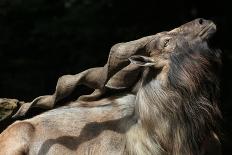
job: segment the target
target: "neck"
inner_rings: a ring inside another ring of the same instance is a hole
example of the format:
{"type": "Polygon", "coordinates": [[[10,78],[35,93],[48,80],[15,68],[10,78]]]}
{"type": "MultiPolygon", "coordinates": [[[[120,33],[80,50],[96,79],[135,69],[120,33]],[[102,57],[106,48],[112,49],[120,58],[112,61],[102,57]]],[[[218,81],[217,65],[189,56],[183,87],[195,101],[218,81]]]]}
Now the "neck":
{"type": "Polygon", "coordinates": [[[143,135],[143,136],[136,135],[140,141],[144,141],[142,137],[146,136],[148,143],[144,142],[141,142],[141,145],[146,148],[149,148],[150,144],[155,143],[154,147],[150,151],[151,154],[159,154],[153,152],[158,151],[162,154],[168,151],[168,154],[179,155],[196,155],[200,154],[202,141],[203,141],[208,137],[210,133],[213,129],[213,124],[215,124],[215,115],[218,111],[217,107],[214,107],[210,100],[208,99],[207,95],[199,93],[195,93],[198,95],[191,96],[191,94],[187,96],[182,94],[177,90],[171,87],[166,85],[169,82],[161,82],[157,79],[149,82],[142,87],[138,93],[137,100],[137,106],[138,116],[141,122],[140,126],[135,130],[140,130],[134,133],[139,133],[143,135]]]}

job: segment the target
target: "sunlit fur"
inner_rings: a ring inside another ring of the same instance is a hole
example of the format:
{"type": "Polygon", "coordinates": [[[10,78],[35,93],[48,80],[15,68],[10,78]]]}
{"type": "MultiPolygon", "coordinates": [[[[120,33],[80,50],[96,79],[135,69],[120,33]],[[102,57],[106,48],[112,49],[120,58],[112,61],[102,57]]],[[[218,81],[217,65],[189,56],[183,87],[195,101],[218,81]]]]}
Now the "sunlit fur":
{"type": "Polygon", "coordinates": [[[145,48],[150,54],[149,59],[141,59],[145,61],[149,60],[149,65],[143,65],[144,69],[142,76],[134,89],[133,93],[129,90],[115,94],[111,97],[96,101],[93,101],[94,107],[90,106],[91,102],[80,108],[81,103],[77,101],[66,106],[43,113],[30,119],[16,122],[11,125],[4,131],[0,135],[0,155],[44,154],[63,154],[74,155],[78,154],[99,155],[119,155],[123,154],[128,155],[220,155],[220,143],[216,136],[218,133],[217,121],[220,117],[220,113],[217,105],[219,94],[218,72],[220,64],[220,51],[212,50],[208,47],[207,42],[197,35],[199,30],[208,30],[206,35],[210,33],[210,29],[204,29],[208,25],[215,30],[215,25],[209,21],[204,25],[199,26],[199,20],[195,20],[186,25],[186,33],[180,33],[184,26],[169,32],[157,34],[155,39],[147,44],[145,48]],[[162,40],[168,36],[173,38],[170,45],[165,50],[160,50],[163,44],[162,40]],[[196,24],[192,28],[191,24],[196,24]]]}
{"type": "MultiPolygon", "coordinates": [[[[217,125],[217,121],[220,117],[220,112],[217,105],[219,94],[219,85],[217,77],[218,67],[220,64],[220,51],[208,49],[207,43],[190,45],[186,41],[181,47],[177,47],[174,52],[170,56],[170,60],[167,73],[162,70],[157,74],[167,74],[167,78],[162,80],[153,77],[156,75],[152,68],[149,68],[149,72],[144,81],[142,86],[137,95],[137,103],[138,109],[137,114],[141,121],[141,125],[134,131],[132,138],[137,137],[140,142],[139,146],[134,145],[135,140],[128,141],[133,144],[127,144],[135,147],[131,149],[132,154],[159,154],[182,155],[198,155],[202,153],[203,142],[207,141],[209,136],[214,132],[218,133],[217,125]]],[[[132,135],[131,132],[129,137],[132,135]]]]}

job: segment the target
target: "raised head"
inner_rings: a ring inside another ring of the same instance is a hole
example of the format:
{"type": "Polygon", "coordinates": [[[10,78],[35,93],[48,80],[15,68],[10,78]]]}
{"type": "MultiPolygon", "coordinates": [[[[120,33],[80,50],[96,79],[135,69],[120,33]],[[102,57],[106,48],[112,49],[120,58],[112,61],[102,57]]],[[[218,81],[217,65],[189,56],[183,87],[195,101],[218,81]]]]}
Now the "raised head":
{"type": "Polygon", "coordinates": [[[220,51],[209,48],[208,41],[216,31],[216,25],[211,21],[198,19],[181,26],[173,30],[159,33],[145,46],[150,56],[137,55],[130,57],[131,63],[136,64],[145,68],[142,79],[142,85],[138,89],[137,97],[138,113],[142,125],[150,135],[150,137],[157,137],[152,141],[157,141],[166,152],[175,155],[189,154],[190,155],[198,155],[202,150],[203,141],[208,139],[211,133],[217,131],[217,120],[220,116],[220,112],[217,105],[219,95],[219,91],[217,74],[217,70],[220,65],[220,51]]]}
{"type": "Polygon", "coordinates": [[[204,58],[206,61],[217,60],[219,56],[218,52],[212,50],[208,45],[208,41],[213,35],[216,31],[216,25],[212,21],[203,19],[196,19],[183,25],[170,31],[166,31],[156,34],[146,45],[146,50],[149,56],[135,55],[128,59],[133,63],[142,66],[152,66],[156,68],[169,67],[174,63],[188,63],[192,60],[197,62],[204,58]],[[200,60],[196,59],[199,58],[200,60]]]}

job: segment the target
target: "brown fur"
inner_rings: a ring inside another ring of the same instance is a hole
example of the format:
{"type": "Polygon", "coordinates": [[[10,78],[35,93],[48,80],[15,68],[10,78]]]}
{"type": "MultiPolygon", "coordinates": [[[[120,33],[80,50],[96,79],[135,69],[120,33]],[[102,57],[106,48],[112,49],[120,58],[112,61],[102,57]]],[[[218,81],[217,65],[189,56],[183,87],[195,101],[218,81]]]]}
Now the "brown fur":
{"type": "Polygon", "coordinates": [[[30,119],[15,123],[5,130],[0,136],[0,154],[8,154],[12,155],[16,154],[37,154],[41,155],[48,154],[84,154],[109,155],[113,154],[140,155],[193,155],[220,154],[220,142],[217,136],[218,132],[217,120],[220,118],[220,112],[217,105],[219,92],[218,83],[217,72],[220,65],[220,52],[210,49],[207,44],[207,40],[212,32],[215,32],[215,26],[211,21],[206,21],[206,27],[201,28],[201,31],[193,31],[186,34],[180,33],[178,29],[168,32],[164,32],[159,34],[146,45],[146,51],[150,53],[150,57],[140,56],[135,56],[130,59],[133,64],[143,67],[143,71],[140,82],[136,86],[134,93],[126,92],[122,92],[114,95],[114,97],[106,98],[93,102],[94,107],[90,107],[91,103],[77,102],[71,103],[67,106],[52,110],[30,119]]]}

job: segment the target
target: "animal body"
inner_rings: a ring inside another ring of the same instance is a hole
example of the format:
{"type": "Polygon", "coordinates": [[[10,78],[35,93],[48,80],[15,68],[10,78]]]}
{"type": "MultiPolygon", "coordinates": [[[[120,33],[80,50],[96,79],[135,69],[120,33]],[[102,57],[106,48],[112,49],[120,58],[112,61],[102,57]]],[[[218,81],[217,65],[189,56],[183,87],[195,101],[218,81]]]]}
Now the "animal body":
{"type": "Polygon", "coordinates": [[[217,75],[220,64],[220,51],[211,49],[208,45],[208,41],[212,35],[217,30],[215,24],[211,21],[201,19],[197,19],[173,30],[159,33],[144,46],[147,55],[134,55],[129,58],[131,65],[139,66],[141,70],[140,82],[135,85],[135,91],[126,91],[95,101],[87,102],[85,107],[80,101],[76,101],[65,106],[44,113],[27,120],[19,121],[11,125],[4,131],[0,134],[0,154],[9,155],[37,154],[41,155],[48,154],[70,154],[119,155],[206,155],[220,155],[220,142],[218,138],[218,129],[217,122],[220,117],[220,112],[218,108],[219,87],[217,75]]]}

